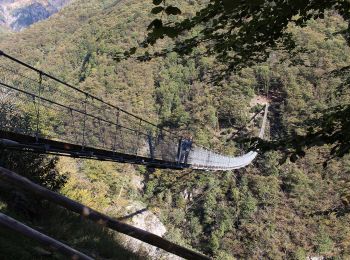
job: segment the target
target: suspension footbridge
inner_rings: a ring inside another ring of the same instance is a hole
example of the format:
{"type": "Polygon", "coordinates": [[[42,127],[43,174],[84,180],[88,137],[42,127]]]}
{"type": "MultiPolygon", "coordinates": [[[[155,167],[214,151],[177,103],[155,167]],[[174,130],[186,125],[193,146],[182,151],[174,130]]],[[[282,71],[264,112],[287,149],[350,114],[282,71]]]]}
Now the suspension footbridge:
{"type": "MultiPolygon", "coordinates": [[[[234,157],[223,155],[198,145],[188,138],[184,138],[104,100],[80,89],[28,64],[0,51],[0,148],[76,157],[144,165],[155,168],[182,169],[189,168],[203,170],[230,170],[242,168],[252,163],[258,155],[257,151],[251,151],[243,155],[234,157]]],[[[27,191],[90,219],[111,229],[125,234],[184,258],[189,259],[211,259],[206,256],[145,231],[111,218],[84,205],[46,189],[6,169],[0,167],[0,179],[16,187],[27,191]]],[[[76,259],[93,259],[88,256],[1,213],[0,214],[0,225],[13,230],[51,248],[55,248],[64,255],[76,259]]],[[[258,138],[263,138],[267,121],[268,105],[266,105],[258,138]]]]}
{"type": "MultiPolygon", "coordinates": [[[[156,168],[181,169],[189,168],[204,170],[230,170],[242,168],[252,163],[257,156],[257,151],[251,151],[243,155],[234,157],[223,155],[200,146],[190,140],[182,138],[174,133],[146,120],[100,98],[82,90],[1,51],[0,52],[0,145],[10,149],[76,157],[145,165],[156,168]]],[[[266,104],[259,137],[263,139],[267,118],[268,106],[266,104]]]]}

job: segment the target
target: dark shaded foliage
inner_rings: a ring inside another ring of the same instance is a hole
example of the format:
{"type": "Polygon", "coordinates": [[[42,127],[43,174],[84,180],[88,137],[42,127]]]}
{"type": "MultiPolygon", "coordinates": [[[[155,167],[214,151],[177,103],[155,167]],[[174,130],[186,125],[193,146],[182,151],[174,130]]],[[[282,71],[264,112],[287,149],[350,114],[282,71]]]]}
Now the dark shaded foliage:
{"type": "Polygon", "coordinates": [[[22,152],[12,151],[4,149],[0,149],[1,166],[11,170],[51,190],[56,191],[60,189],[65,184],[66,180],[66,176],[59,174],[58,170],[55,168],[57,163],[58,159],[57,157],[48,157],[47,155],[43,155],[27,152],[22,152]]]}
{"type": "Polygon", "coordinates": [[[330,145],[331,149],[328,159],[324,162],[324,166],[327,166],[329,160],[336,157],[342,157],[350,151],[350,135],[348,134],[350,130],[350,106],[346,105],[340,105],[338,106],[332,107],[323,111],[321,118],[309,120],[303,122],[304,126],[308,127],[308,132],[304,135],[300,135],[295,132],[291,133],[288,137],[273,141],[266,141],[256,138],[249,138],[245,137],[235,138],[236,142],[246,143],[250,143],[250,149],[257,149],[263,152],[274,150],[282,151],[286,155],[282,161],[285,161],[288,156],[293,163],[298,159],[306,155],[306,150],[312,147],[319,146],[330,145]]]}
{"type": "MultiPolygon", "coordinates": [[[[204,27],[199,35],[183,40],[178,40],[173,50],[182,54],[188,54],[197,46],[204,42],[207,48],[206,55],[215,55],[218,61],[223,62],[227,67],[228,71],[236,70],[244,66],[248,66],[266,59],[271,48],[281,47],[292,50],[295,46],[289,35],[285,30],[288,24],[292,21],[299,26],[304,26],[306,22],[311,19],[323,18],[326,10],[336,10],[347,22],[350,18],[349,12],[350,4],[348,1],[325,1],[321,0],[307,1],[301,1],[297,0],[291,1],[280,0],[276,1],[268,1],[264,0],[254,1],[244,1],[212,0],[193,17],[185,19],[180,22],[171,23],[156,19],[149,26],[150,31],[144,45],[151,44],[155,44],[157,40],[167,36],[173,38],[177,37],[185,31],[189,31],[199,25],[203,25],[204,27]]],[[[161,12],[172,6],[165,6],[165,1],[155,1],[160,13],[161,12]],[[162,3],[164,6],[158,6],[162,3]]],[[[348,30],[342,32],[347,39],[348,30]]],[[[180,10],[170,13],[173,14],[181,14],[180,10]]],[[[225,70],[222,75],[227,74],[225,70]]]]}

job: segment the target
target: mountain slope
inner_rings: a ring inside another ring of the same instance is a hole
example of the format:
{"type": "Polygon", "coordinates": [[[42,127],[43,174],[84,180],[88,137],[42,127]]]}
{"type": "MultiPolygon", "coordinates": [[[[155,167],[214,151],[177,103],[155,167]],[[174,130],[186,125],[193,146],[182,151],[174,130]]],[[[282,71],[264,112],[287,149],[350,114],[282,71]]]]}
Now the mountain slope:
{"type": "Polygon", "coordinates": [[[69,0],[58,0],[54,1],[44,0],[0,0],[0,26],[14,31],[20,31],[39,21],[46,19],[52,15],[52,14],[56,13],[63,7],[71,1],[69,0]]]}
{"type": "MultiPolygon", "coordinates": [[[[149,14],[152,7],[152,1],[123,0],[87,1],[77,0],[62,10],[59,14],[28,29],[0,40],[0,49],[28,62],[145,118],[194,136],[194,141],[230,154],[238,153],[237,144],[227,137],[234,134],[249,121],[250,108],[249,103],[254,96],[269,88],[273,103],[271,136],[282,136],[286,133],[301,133],[307,131],[307,120],[312,119],[316,120],[323,108],[344,102],[342,97],[337,96],[336,91],[341,80],[336,77],[324,77],[332,70],[350,64],[350,50],[341,36],[336,33],[344,29],[344,22],[336,14],[329,14],[325,20],[310,21],[305,28],[290,26],[289,30],[299,47],[308,49],[291,57],[283,51],[274,53],[266,63],[244,69],[219,86],[213,85],[208,77],[208,71],[216,67],[215,58],[203,56],[200,48],[195,50],[193,57],[181,57],[174,53],[144,63],[131,59],[118,62],[115,56],[136,45],[144,39],[148,23],[154,18],[149,14]]],[[[166,225],[168,238],[178,243],[193,247],[219,259],[305,259],[310,256],[321,256],[346,259],[350,256],[349,239],[350,235],[348,205],[350,156],[331,161],[326,168],[321,166],[326,156],[327,146],[307,151],[306,156],[295,163],[285,160],[283,153],[272,151],[261,155],[255,165],[239,171],[219,173],[203,172],[178,172],[147,169],[140,167],[82,161],[74,161],[64,166],[62,172],[70,172],[70,178],[62,192],[117,217],[135,200],[145,201],[148,209],[158,215],[166,225]],[[136,179],[138,189],[133,188],[136,179]]],[[[182,8],[184,15],[191,15],[197,7],[193,1],[184,1],[182,8]]],[[[162,47],[172,47],[170,39],[164,39],[150,50],[158,50],[162,47]]]]}

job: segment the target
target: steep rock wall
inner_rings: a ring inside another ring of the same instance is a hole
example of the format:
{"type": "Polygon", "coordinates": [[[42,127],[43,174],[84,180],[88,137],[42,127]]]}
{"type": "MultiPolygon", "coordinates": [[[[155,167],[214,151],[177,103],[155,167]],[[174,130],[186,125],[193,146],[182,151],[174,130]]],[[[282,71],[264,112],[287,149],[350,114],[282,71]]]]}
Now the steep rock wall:
{"type": "Polygon", "coordinates": [[[57,0],[53,1],[47,0],[0,0],[0,26],[14,31],[20,31],[26,28],[35,23],[48,18],[53,14],[57,13],[60,9],[70,2],[70,0],[57,0]]]}

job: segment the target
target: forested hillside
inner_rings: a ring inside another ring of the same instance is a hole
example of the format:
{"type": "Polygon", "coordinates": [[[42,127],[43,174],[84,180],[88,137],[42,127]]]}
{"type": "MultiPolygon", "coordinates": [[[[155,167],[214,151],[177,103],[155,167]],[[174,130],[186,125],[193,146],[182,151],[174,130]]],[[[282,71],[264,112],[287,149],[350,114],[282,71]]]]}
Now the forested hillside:
{"type": "MultiPolygon", "coordinates": [[[[171,51],[174,41],[166,37],[147,49],[138,48],[133,56],[142,55],[147,51],[154,52],[167,48],[170,52],[143,62],[135,58],[119,59],[123,54],[143,42],[147,35],[147,26],[156,17],[151,14],[152,1],[122,0],[85,1],[75,0],[58,14],[23,31],[0,38],[0,49],[127,110],[170,129],[193,135],[195,142],[228,154],[239,154],[247,146],[235,141],[236,132],[250,132],[245,127],[253,114],[259,107],[255,101],[258,96],[268,98],[271,106],[269,116],[269,140],[279,140],[291,135],[302,135],[308,131],[310,121],[317,120],[326,107],[348,104],[350,95],[338,92],[343,79],[330,72],[350,65],[350,49],[339,32],[345,29],[346,24],[336,12],[328,12],[324,19],[311,20],[302,28],[290,23],[288,30],[295,42],[297,51],[291,54],[284,50],[274,51],[265,62],[243,68],[225,77],[223,82],[216,84],[210,76],[221,68],[213,57],[203,55],[205,46],[198,45],[188,57],[171,51]]],[[[23,159],[24,166],[20,167],[13,163],[20,155],[3,155],[8,166],[14,169],[22,169],[32,161],[32,166],[45,165],[55,170],[54,187],[66,195],[115,217],[122,217],[144,208],[159,218],[166,228],[165,236],[172,241],[193,248],[217,259],[305,259],[312,256],[321,256],[331,259],[346,259],[350,257],[350,155],[328,161],[330,147],[325,145],[308,149],[305,155],[292,162],[285,152],[272,150],[262,152],[257,161],[246,169],[228,172],[152,170],[144,167],[64,158],[43,158],[33,160],[30,154],[23,159]]],[[[113,234],[81,224],[78,218],[52,206],[45,210],[46,204],[20,211],[7,204],[12,200],[1,193],[4,202],[0,206],[1,211],[7,211],[36,226],[49,229],[51,234],[98,258],[119,259],[122,251],[125,259],[136,257],[116,246],[122,239],[113,234]],[[67,228],[87,230],[88,234],[70,233],[67,228]]],[[[42,255],[35,245],[24,242],[24,250],[16,246],[18,238],[11,236],[0,241],[0,251],[15,257],[29,258],[42,255]]],[[[182,1],[178,3],[182,11],[181,17],[192,16],[207,1],[182,1]]],[[[22,170],[21,173],[40,182],[40,172],[31,175],[22,170]]],[[[200,28],[189,35],[180,35],[184,38],[195,35],[200,28]]],[[[34,200],[26,194],[24,201],[34,200]]],[[[135,255],[150,254],[145,250],[135,255]]],[[[153,252],[152,258],[161,257],[153,252]]],[[[9,231],[0,230],[5,235],[9,231]]]]}

